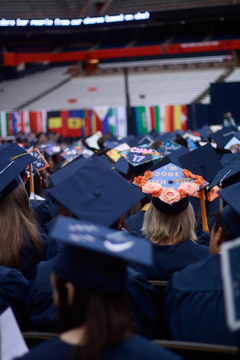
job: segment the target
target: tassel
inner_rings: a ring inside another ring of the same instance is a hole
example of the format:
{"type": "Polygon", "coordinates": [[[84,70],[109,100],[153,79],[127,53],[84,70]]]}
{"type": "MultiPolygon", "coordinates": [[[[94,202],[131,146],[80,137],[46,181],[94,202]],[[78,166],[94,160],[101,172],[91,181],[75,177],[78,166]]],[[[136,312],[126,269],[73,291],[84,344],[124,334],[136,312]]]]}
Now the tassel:
{"type": "Polygon", "coordinates": [[[33,193],[34,195],[34,186],[33,177],[32,164],[29,165],[30,173],[30,194],[33,193]]]}
{"type": "Polygon", "coordinates": [[[205,232],[209,232],[209,230],[207,220],[206,209],[205,198],[205,194],[204,189],[201,189],[200,192],[201,196],[200,201],[201,208],[202,220],[203,231],[205,232]]]}

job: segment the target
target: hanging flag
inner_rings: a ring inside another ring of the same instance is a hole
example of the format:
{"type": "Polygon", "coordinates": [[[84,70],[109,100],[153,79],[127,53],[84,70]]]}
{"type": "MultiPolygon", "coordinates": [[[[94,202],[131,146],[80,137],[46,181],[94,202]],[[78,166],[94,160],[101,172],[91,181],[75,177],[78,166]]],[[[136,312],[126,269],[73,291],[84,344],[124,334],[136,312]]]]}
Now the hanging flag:
{"type": "Polygon", "coordinates": [[[182,105],[181,108],[181,129],[185,131],[187,131],[188,127],[188,118],[187,109],[187,105],[182,105]]]}
{"type": "Polygon", "coordinates": [[[60,112],[61,111],[49,111],[51,112],[47,112],[48,126],[48,131],[51,132],[59,132],[60,135],[62,135],[63,127],[63,123],[62,118],[60,112]]]}
{"type": "Polygon", "coordinates": [[[92,127],[92,120],[91,122],[92,114],[92,110],[90,109],[85,109],[84,114],[85,112],[85,136],[87,137],[92,135],[93,134],[92,127]]]}
{"type": "Polygon", "coordinates": [[[12,120],[13,130],[13,134],[18,134],[16,133],[22,132],[21,119],[20,113],[17,111],[13,111],[12,114],[12,120]]]}
{"type": "Polygon", "coordinates": [[[80,110],[71,110],[69,111],[68,126],[68,136],[72,137],[79,138],[82,136],[82,121],[81,114],[80,110]]]}
{"type": "Polygon", "coordinates": [[[122,137],[126,137],[127,135],[127,111],[126,107],[122,106],[119,107],[109,108],[108,122],[109,130],[112,135],[122,137]]]}
{"type": "Polygon", "coordinates": [[[109,118],[109,107],[107,106],[104,106],[100,107],[94,107],[94,111],[96,116],[96,129],[97,131],[101,131],[104,135],[105,134],[109,133],[108,116],[109,118]]]}
{"type": "Polygon", "coordinates": [[[21,123],[21,131],[22,133],[27,134],[31,131],[30,126],[29,111],[27,110],[22,110],[24,111],[20,111],[21,123]]]}
{"type": "Polygon", "coordinates": [[[150,130],[155,130],[160,133],[160,111],[159,106],[147,106],[146,109],[147,114],[148,132],[152,131],[150,130]]]}
{"type": "Polygon", "coordinates": [[[135,108],[136,115],[136,119],[137,123],[138,134],[144,134],[148,133],[148,123],[147,118],[146,107],[144,106],[140,106],[135,108]]]}
{"type": "Polygon", "coordinates": [[[6,112],[2,111],[1,114],[1,121],[0,134],[2,138],[7,137],[5,136],[9,135],[8,124],[8,117],[6,112]]]}
{"type": "Polygon", "coordinates": [[[45,110],[39,110],[35,111],[31,111],[29,112],[30,122],[31,131],[32,131],[38,134],[39,133],[46,132],[47,128],[47,114],[45,110]]]}

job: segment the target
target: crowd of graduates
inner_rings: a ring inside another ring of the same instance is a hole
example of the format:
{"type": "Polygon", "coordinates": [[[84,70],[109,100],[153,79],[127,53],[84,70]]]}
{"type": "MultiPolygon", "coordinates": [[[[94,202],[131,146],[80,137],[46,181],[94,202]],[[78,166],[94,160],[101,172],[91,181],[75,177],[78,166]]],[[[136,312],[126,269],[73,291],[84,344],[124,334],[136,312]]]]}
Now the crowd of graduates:
{"type": "Polygon", "coordinates": [[[239,345],[240,331],[231,332],[227,325],[226,320],[220,260],[222,243],[236,239],[240,234],[240,203],[238,199],[240,192],[240,153],[237,146],[240,133],[236,127],[206,127],[193,131],[160,134],[155,131],[144,135],[130,135],[123,139],[100,134],[66,143],[57,133],[37,134],[22,134],[2,140],[0,151],[0,228],[1,236],[0,259],[0,313],[10,306],[22,331],[32,331],[60,333],[56,338],[32,349],[23,359],[149,359],[153,358],[178,359],[178,355],[153,344],[150,340],[163,339],[225,345],[239,345]],[[157,291],[153,280],[166,282],[164,294],[157,291]],[[37,158],[30,154],[38,149],[37,158]],[[226,146],[229,142],[235,146],[226,146]]]}

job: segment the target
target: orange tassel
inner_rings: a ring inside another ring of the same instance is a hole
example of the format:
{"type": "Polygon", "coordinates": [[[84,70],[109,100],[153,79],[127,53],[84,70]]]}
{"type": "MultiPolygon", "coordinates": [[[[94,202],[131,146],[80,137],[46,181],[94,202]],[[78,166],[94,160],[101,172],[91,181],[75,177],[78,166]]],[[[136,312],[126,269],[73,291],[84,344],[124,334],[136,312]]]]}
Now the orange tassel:
{"type": "Polygon", "coordinates": [[[201,189],[200,192],[201,196],[200,201],[201,209],[202,219],[202,223],[203,231],[205,232],[209,232],[209,230],[207,220],[206,209],[205,200],[205,196],[204,189],[201,189]]]}
{"type": "Polygon", "coordinates": [[[33,177],[32,164],[29,165],[30,171],[30,193],[33,193],[34,195],[34,186],[33,177]]]}

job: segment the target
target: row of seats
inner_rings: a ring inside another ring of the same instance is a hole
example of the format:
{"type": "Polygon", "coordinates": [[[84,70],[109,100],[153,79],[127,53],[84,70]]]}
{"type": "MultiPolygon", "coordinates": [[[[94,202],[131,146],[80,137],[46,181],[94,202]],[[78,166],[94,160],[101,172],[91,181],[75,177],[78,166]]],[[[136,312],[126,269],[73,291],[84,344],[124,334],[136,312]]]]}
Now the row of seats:
{"type": "Polygon", "coordinates": [[[17,79],[11,80],[7,80],[0,83],[0,110],[11,110],[16,108],[20,106],[27,101],[33,98],[55,86],[59,84],[66,79],[70,78],[70,74],[66,74],[67,67],[65,66],[51,68],[47,71],[43,71],[17,79]]]}
{"type": "MultiPolygon", "coordinates": [[[[215,81],[224,73],[224,69],[213,68],[211,69],[204,69],[183,71],[169,71],[141,73],[130,73],[128,81],[130,101],[132,106],[140,106],[151,105],[168,104],[172,105],[177,104],[189,104],[206,89],[208,88],[210,83],[215,81]]],[[[70,109],[89,108],[106,105],[111,107],[118,106],[126,106],[125,89],[125,83],[124,74],[89,76],[75,78],[43,97],[31,104],[31,109],[36,109],[58,110],[64,108],[70,109]],[[75,99],[74,103],[69,103],[69,99],[75,99]]]]}

